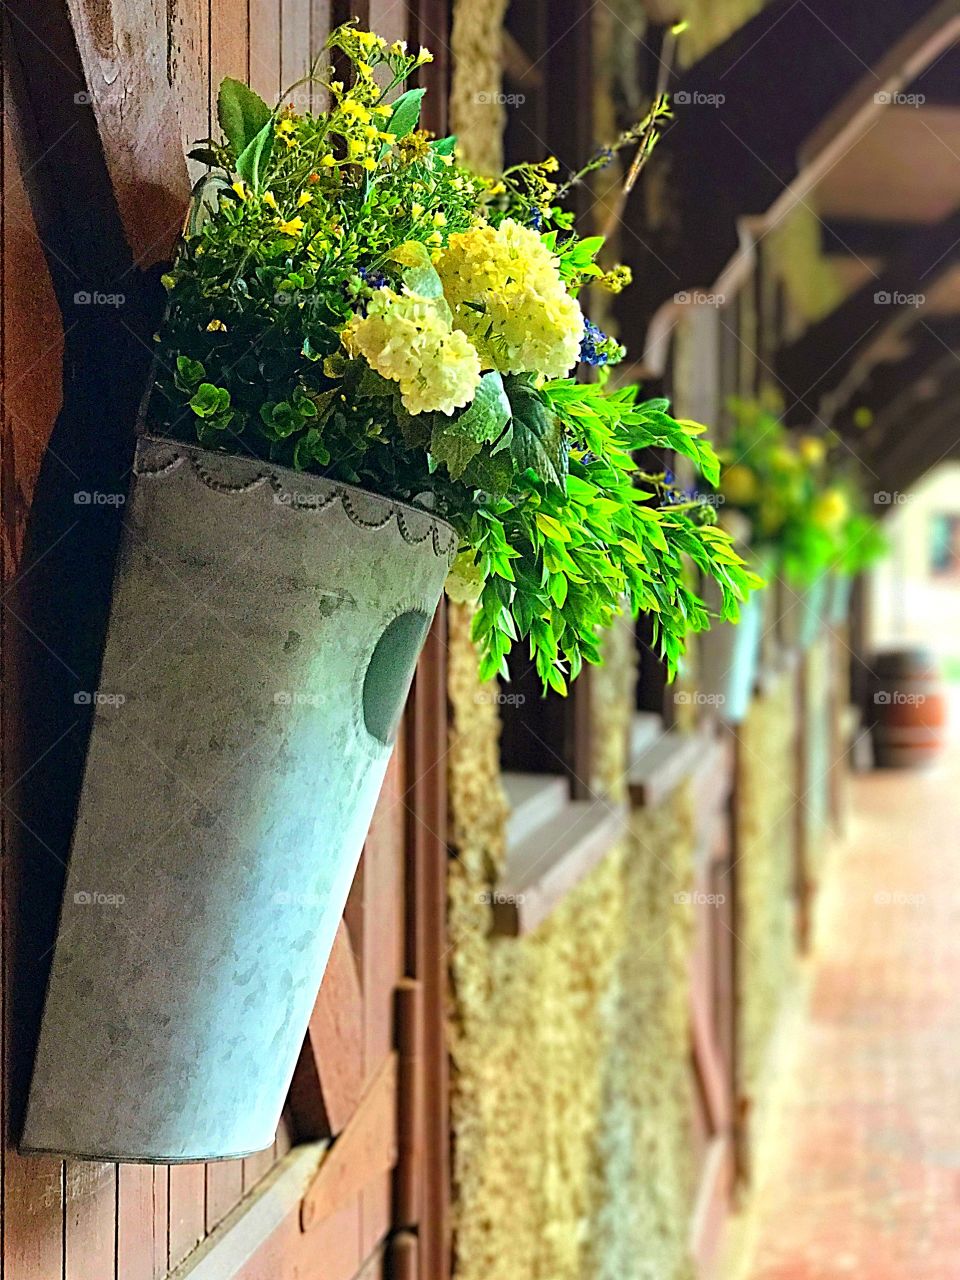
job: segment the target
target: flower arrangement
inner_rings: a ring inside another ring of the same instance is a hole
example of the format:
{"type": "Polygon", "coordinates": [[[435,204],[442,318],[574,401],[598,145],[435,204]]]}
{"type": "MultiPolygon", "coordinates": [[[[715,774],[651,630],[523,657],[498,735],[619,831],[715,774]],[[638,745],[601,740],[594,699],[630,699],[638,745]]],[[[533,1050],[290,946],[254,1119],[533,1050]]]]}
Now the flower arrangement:
{"type": "MultiPolygon", "coordinates": [[[[754,546],[773,549],[784,578],[798,587],[804,587],[829,570],[853,577],[882,554],[885,546],[877,521],[865,512],[862,485],[845,469],[831,461],[826,443],[820,436],[791,433],[779,418],[775,399],[764,402],[733,399],[729,405],[735,424],[730,444],[720,452],[722,466],[719,489],[724,501],[724,511],[736,512],[746,522],[746,538],[754,546]]],[[[725,514],[723,521],[730,529],[734,522],[725,514]]]]}
{"type": "MultiPolygon", "coordinates": [[[[348,72],[340,78],[318,60],[305,81],[326,93],[327,109],[314,112],[268,105],[239,81],[224,80],[217,105],[222,137],[203,141],[191,155],[209,168],[197,186],[175,261],[163,281],[169,295],[147,420],[154,431],[324,475],[433,510],[456,528],[461,548],[448,588],[453,596],[476,600],[474,630],[484,678],[506,673],[506,656],[515,642],[526,638],[544,686],[563,692],[585,662],[599,662],[598,634],[624,606],[652,612],[662,656],[675,669],[687,633],[708,627],[711,615],[689,583],[691,563],[719,584],[724,618],[736,618],[740,599],[759,581],[747,570],[707,503],[681,501],[664,475],[641,472],[633,455],[652,446],[685,455],[711,483],[719,478],[719,463],[699,424],[673,419],[665,399],[642,401],[636,387],[612,387],[605,378],[624,350],[585,318],[578,295],[586,284],[618,291],[629,281],[624,268],[603,271],[595,261],[603,240],[576,235],[563,195],[612,153],[609,149],[560,185],[556,159],[514,167],[493,181],[458,163],[454,137],[434,138],[418,126],[423,88],[400,89],[430,56],[347,25],[334,30],[326,45],[348,72]]],[[[665,106],[658,102],[650,118],[617,141],[648,151],[665,106]]]]}

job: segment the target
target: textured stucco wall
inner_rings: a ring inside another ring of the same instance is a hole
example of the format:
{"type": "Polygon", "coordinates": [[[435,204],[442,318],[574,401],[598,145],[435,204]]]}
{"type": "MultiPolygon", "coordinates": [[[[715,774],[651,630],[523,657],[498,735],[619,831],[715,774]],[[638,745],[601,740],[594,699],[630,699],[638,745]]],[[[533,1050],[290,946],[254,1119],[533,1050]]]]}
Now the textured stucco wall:
{"type": "Polygon", "coordinates": [[[765,1061],[782,1002],[795,972],[796,939],[794,913],[795,800],[797,703],[794,674],[786,672],[764,695],[756,699],[739,732],[741,769],[737,819],[741,838],[738,867],[738,923],[739,953],[738,996],[741,1094],[755,1101],[762,1092],[765,1061]]]}

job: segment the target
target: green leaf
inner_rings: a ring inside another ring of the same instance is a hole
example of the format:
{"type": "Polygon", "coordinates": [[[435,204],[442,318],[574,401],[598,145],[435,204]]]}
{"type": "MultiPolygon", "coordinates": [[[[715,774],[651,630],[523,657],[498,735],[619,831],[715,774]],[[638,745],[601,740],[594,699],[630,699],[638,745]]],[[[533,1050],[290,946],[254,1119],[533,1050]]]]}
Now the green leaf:
{"type": "Polygon", "coordinates": [[[176,366],[176,384],[181,390],[186,390],[199,384],[205,378],[205,369],[202,363],[182,354],[177,357],[176,366]]]}
{"type": "Polygon", "coordinates": [[[564,489],[566,469],[566,461],[560,420],[546,405],[535,388],[519,379],[509,378],[505,384],[513,412],[513,435],[510,451],[518,470],[533,469],[541,479],[552,481],[564,489]]]}
{"type": "Polygon", "coordinates": [[[246,146],[238,157],[236,169],[238,174],[255,192],[259,192],[272,151],[274,136],[274,128],[272,117],[246,146]]]}
{"type": "Polygon", "coordinates": [[[455,149],[457,138],[454,134],[449,136],[435,140],[430,143],[430,148],[434,153],[442,155],[452,155],[455,149]]]}
{"type": "Polygon", "coordinates": [[[415,88],[407,91],[399,96],[392,105],[393,110],[385,131],[394,135],[398,140],[406,136],[416,128],[419,121],[422,100],[426,92],[425,88],[415,88]]]}
{"type": "Polygon", "coordinates": [[[218,96],[217,114],[220,126],[238,158],[272,118],[272,112],[265,102],[243,82],[227,77],[221,84],[218,96]]]}
{"type": "Polygon", "coordinates": [[[191,408],[198,417],[207,418],[226,411],[230,404],[230,395],[226,389],[217,387],[209,382],[203,382],[188,402],[191,408]]]}
{"type": "Polygon", "coordinates": [[[511,416],[511,406],[505,392],[501,375],[495,370],[483,376],[477,389],[474,399],[464,412],[448,420],[438,414],[431,438],[430,450],[434,458],[445,463],[452,478],[459,479],[469,463],[479,452],[482,445],[497,439],[511,416]]]}

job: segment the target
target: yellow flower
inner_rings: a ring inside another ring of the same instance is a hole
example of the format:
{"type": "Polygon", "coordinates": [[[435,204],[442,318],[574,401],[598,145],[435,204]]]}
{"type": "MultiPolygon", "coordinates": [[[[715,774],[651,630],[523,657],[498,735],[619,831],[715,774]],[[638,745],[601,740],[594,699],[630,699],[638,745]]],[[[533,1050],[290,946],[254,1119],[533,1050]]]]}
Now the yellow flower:
{"type": "Polygon", "coordinates": [[[456,324],[470,337],[480,354],[483,368],[510,373],[535,372],[550,378],[565,376],[577,361],[584,330],[583,316],[577,301],[568,294],[558,270],[557,261],[536,232],[507,217],[498,228],[483,226],[452,235],[437,264],[446,297],[452,308],[456,324]]]}
{"type": "Polygon", "coordinates": [[[435,245],[440,246],[443,242],[443,237],[439,231],[433,231],[426,239],[425,243],[429,245],[435,245]]]}
{"type": "Polygon", "coordinates": [[[394,133],[384,131],[378,134],[379,139],[388,145],[391,145],[395,143],[397,139],[394,133]]]}
{"type": "Polygon", "coordinates": [[[451,311],[443,299],[428,299],[409,292],[398,294],[387,287],[374,291],[365,316],[354,316],[343,331],[343,343],[350,356],[362,355],[372,367],[384,377],[399,384],[402,403],[410,414],[439,411],[448,415],[472,400],[480,381],[480,357],[464,333],[452,327],[451,311]]]}
{"type": "Polygon", "coordinates": [[[427,48],[421,48],[417,56],[416,63],[418,67],[425,64],[433,62],[434,56],[427,48]]]}
{"type": "Polygon", "coordinates": [[[375,47],[379,41],[379,37],[375,34],[369,31],[362,31],[358,30],[356,33],[356,38],[361,47],[368,49],[375,47]]]}
{"type": "Polygon", "coordinates": [[[336,165],[335,157],[329,153],[324,155],[320,161],[321,167],[330,168],[336,165]]]}
{"type": "Polygon", "coordinates": [[[803,461],[811,467],[817,467],[824,462],[826,455],[826,443],[821,439],[814,436],[802,436],[798,442],[799,453],[803,461]]]}
{"type": "Polygon", "coordinates": [[[444,212],[438,210],[433,215],[433,222],[436,227],[442,227],[446,225],[447,220],[444,212]]]}
{"type": "Polygon", "coordinates": [[[358,74],[365,79],[370,79],[373,74],[373,68],[367,63],[363,61],[359,61],[355,64],[358,74]]]}
{"type": "Polygon", "coordinates": [[[734,464],[723,471],[721,478],[721,490],[725,498],[735,506],[742,506],[751,504],[757,499],[759,492],[759,487],[756,475],[749,467],[742,464],[734,464]]]}
{"type": "Polygon", "coordinates": [[[368,123],[370,119],[370,113],[364,105],[352,98],[348,98],[342,103],[340,108],[342,113],[353,118],[358,122],[362,124],[368,123]]]}
{"type": "Polygon", "coordinates": [[[400,57],[406,55],[407,45],[407,40],[397,40],[390,45],[390,53],[395,57],[400,57]]]}
{"type": "Polygon", "coordinates": [[[377,161],[371,156],[367,156],[360,162],[362,168],[371,172],[375,170],[377,166],[377,161]]]}
{"type": "Polygon", "coordinates": [[[301,192],[297,201],[297,207],[302,208],[313,201],[313,196],[307,192],[301,192]]]}
{"type": "Polygon", "coordinates": [[[282,137],[292,134],[295,130],[295,124],[293,120],[289,118],[284,118],[276,125],[276,133],[282,137]]]}
{"type": "Polygon", "coordinates": [[[278,205],[275,197],[271,191],[266,191],[262,198],[264,204],[276,211],[278,210],[278,205]]]}
{"type": "Polygon", "coordinates": [[[392,107],[385,105],[378,105],[371,108],[372,113],[384,118],[390,118],[393,113],[392,107]]]}
{"type": "Polygon", "coordinates": [[[304,229],[305,224],[302,218],[298,217],[288,220],[282,220],[278,219],[276,223],[278,229],[282,234],[294,237],[298,236],[304,229]]]}
{"type": "Polygon", "coordinates": [[[410,211],[411,215],[414,219],[419,219],[424,214],[425,210],[423,205],[415,202],[411,207],[410,211]]]}
{"type": "Polygon", "coordinates": [[[816,523],[823,527],[834,528],[845,520],[849,512],[849,505],[846,496],[841,490],[834,488],[828,488],[817,498],[813,508],[813,516],[816,523]]]}
{"type": "Polygon", "coordinates": [[[246,200],[248,197],[248,193],[244,183],[241,181],[236,181],[230,185],[232,185],[232,189],[241,200],[246,200]]]}
{"type": "Polygon", "coordinates": [[[227,326],[219,319],[212,319],[205,328],[209,332],[224,332],[227,330],[227,326]]]}

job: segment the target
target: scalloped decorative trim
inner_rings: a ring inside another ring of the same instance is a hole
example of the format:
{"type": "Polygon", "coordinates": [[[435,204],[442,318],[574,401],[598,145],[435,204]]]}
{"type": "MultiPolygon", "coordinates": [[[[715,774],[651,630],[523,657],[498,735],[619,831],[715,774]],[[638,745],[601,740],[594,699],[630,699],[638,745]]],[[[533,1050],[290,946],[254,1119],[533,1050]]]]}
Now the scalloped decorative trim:
{"type": "Polygon", "coordinates": [[[411,507],[396,503],[371,492],[370,497],[383,504],[386,513],[382,519],[372,520],[361,515],[355,504],[355,495],[367,492],[316,477],[304,476],[303,481],[324,486],[328,492],[298,493],[283,481],[278,470],[252,459],[238,459],[233,455],[223,455],[225,461],[239,461],[259,468],[251,479],[232,483],[223,479],[204,466],[202,453],[176,443],[152,439],[147,443],[151,456],[145,457],[139,448],[134,465],[134,474],[147,478],[160,477],[171,473],[185,464],[204,486],[220,494],[245,494],[265,485],[276,495],[288,495],[289,500],[283,504],[291,509],[309,512],[320,512],[338,500],[348,519],[359,528],[378,531],[395,519],[401,538],[410,545],[420,545],[429,539],[435,555],[452,563],[457,551],[457,537],[452,528],[426,511],[416,511],[427,527],[421,536],[415,535],[410,518],[411,507]]]}

